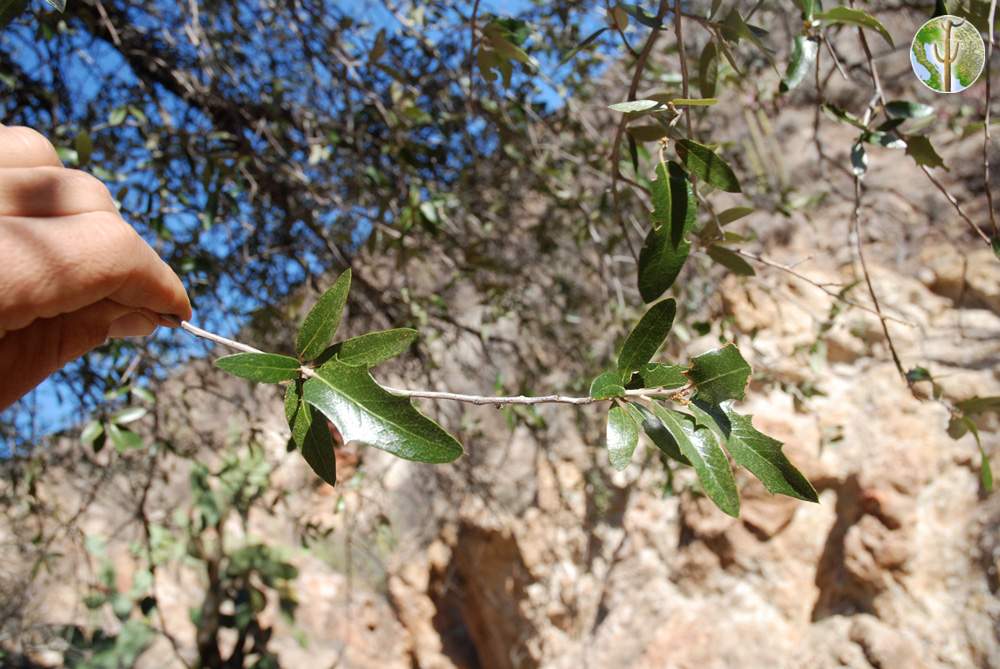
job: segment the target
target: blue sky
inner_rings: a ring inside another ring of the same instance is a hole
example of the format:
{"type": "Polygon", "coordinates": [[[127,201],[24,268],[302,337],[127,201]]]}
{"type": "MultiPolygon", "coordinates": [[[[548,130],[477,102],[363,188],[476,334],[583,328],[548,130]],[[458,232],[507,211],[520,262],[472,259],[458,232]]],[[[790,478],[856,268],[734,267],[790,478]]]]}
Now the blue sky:
{"type": "MultiPolygon", "coordinates": [[[[92,103],[100,91],[117,85],[124,88],[134,84],[134,74],[116,51],[102,42],[80,39],[74,54],[65,54],[60,66],[63,76],[72,85],[75,104],[83,108],[92,103]]],[[[4,420],[16,423],[22,436],[36,437],[72,426],[86,417],[78,400],[70,389],[59,380],[51,378],[0,416],[4,420]]],[[[0,47],[9,51],[25,71],[45,81],[49,70],[39,59],[39,54],[30,47],[35,37],[34,18],[26,14],[0,34],[0,47]]],[[[195,313],[194,322],[223,335],[234,335],[246,321],[245,315],[260,306],[241,286],[230,285],[219,288],[232,308],[226,314],[195,313]]],[[[131,187],[125,197],[139,197],[144,185],[141,170],[133,170],[133,157],[119,155],[113,168],[106,160],[98,161],[117,175],[101,174],[107,179],[115,179],[110,185],[113,193],[126,185],[131,187]]],[[[538,99],[553,109],[563,102],[553,83],[559,81],[561,68],[555,60],[543,61],[539,63],[540,76],[534,77],[538,99]]],[[[180,350],[159,361],[163,369],[169,369],[187,357],[206,355],[211,349],[206,343],[182,333],[161,330],[155,337],[159,342],[172,337],[183,343],[180,350]]],[[[345,1],[340,5],[390,32],[400,30],[398,22],[384,8],[381,2],[366,0],[362,2],[345,1]]],[[[480,4],[480,14],[516,15],[532,5],[525,0],[509,1],[485,0],[480,4]]],[[[197,215],[177,214],[165,223],[178,236],[200,227],[197,215]]],[[[210,252],[224,248],[213,240],[213,235],[225,235],[225,226],[218,226],[199,236],[199,243],[210,252]]],[[[603,9],[597,8],[588,15],[581,32],[586,35],[604,24],[603,9]]],[[[204,202],[208,193],[196,183],[187,195],[195,201],[204,202]]],[[[356,229],[355,239],[361,243],[371,226],[363,224],[356,229]]],[[[91,360],[103,359],[109,369],[119,362],[93,352],[91,360]]],[[[302,272],[288,265],[275,271],[302,272]]],[[[5,453],[4,445],[0,444],[0,457],[5,453]]],[[[149,235],[149,242],[156,243],[155,236],[149,235]]],[[[40,0],[36,0],[39,6],[48,9],[40,0]]],[[[139,208],[126,206],[127,211],[139,208]]]]}

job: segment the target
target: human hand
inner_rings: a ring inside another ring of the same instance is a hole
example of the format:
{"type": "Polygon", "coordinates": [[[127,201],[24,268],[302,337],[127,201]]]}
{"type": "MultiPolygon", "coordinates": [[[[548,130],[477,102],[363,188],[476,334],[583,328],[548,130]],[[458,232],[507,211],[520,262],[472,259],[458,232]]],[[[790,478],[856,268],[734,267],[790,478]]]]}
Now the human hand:
{"type": "Polygon", "coordinates": [[[85,173],[63,167],[52,145],[41,135],[29,128],[0,126],[0,409],[5,408],[62,366],[113,337],[150,335],[158,325],[177,326],[176,322],[161,318],[156,314],[169,314],[186,321],[192,315],[189,300],[179,278],[120,216],[106,187],[97,179],[85,173]]]}

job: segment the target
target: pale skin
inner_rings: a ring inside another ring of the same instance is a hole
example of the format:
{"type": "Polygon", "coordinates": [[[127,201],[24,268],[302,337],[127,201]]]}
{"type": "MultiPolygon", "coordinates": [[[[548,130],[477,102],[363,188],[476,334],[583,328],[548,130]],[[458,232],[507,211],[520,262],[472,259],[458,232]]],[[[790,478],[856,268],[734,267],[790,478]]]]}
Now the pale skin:
{"type": "Polygon", "coordinates": [[[172,326],[191,317],[191,305],[180,279],[120,215],[108,190],[99,180],[85,172],[64,168],[51,143],[32,129],[0,125],[0,409],[7,407],[55,371],[112,338],[150,335],[159,326],[172,326]],[[175,319],[161,318],[159,314],[173,315],[175,319]]]}

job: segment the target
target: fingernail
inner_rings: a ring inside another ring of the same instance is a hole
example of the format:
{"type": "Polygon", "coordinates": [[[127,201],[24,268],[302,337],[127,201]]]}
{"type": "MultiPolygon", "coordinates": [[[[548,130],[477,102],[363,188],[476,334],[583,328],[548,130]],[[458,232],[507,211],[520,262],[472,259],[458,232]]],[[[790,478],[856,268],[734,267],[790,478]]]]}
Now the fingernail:
{"type": "Polygon", "coordinates": [[[107,333],[109,338],[117,338],[139,336],[146,336],[152,333],[158,324],[145,315],[139,312],[133,312],[123,316],[112,322],[107,333]]]}

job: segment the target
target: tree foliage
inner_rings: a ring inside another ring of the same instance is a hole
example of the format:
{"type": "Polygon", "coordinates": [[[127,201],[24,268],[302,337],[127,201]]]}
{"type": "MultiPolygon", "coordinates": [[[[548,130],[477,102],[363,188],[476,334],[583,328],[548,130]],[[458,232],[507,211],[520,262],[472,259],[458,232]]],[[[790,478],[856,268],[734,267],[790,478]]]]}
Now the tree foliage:
{"type": "MultiPolygon", "coordinates": [[[[631,467],[644,434],[670,482],[678,468],[691,468],[698,487],[724,514],[739,515],[741,467],[774,493],[817,503],[819,494],[773,438],[760,432],[736,404],[747,395],[752,373],[729,325],[696,320],[723,274],[754,277],[752,214],[792,217],[826,197],[794,191],[762,158],[755,118],[805,99],[816,120],[851,130],[839,164],[854,179],[857,212],[867,171],[911,159],[940,190],[935,170],[947,167],[933,144],[937,107],[915,99],[885,99],[867,38],[881,46],[902,42],[873,10],[801,0],[791,22],[786,7],[724,3],[547,3],[382,2],[363,12],[356,3],[315,0],[291,2],[79,0],[41,5],[0,0],[0,117],[38,128],[54,140],[66,165],[87,168],[108,183],[122,213],[184,278],[200,323],[228,337],[250,332],[267,352],[251,349],[216,359],[217,368],[252,382],[281,384],[290,445],[325,484],[345,486],[336,455],[345,442],[360,442],[419,463],[449,463],[462,455],[466,429],[453,415],[441,425],[428,415],[447,399],[497,405],[530,426],[543,421],[532,409],[547,391],[574,392],[547,401],[601,406],[608,466],[631,467]],[[375,367],[414,358],[431,370],[449,332],[474,330],[486,358],[498,346],[521,363],[516,377],[497,380],[496,396],[399,390],[380,383],[375,367]],[[842,65],[822,60],[850,36],[854,79],[865,79],[863,101],[847,108],[844,96],[826,99],[827,82],[842,65]],[[483,298],[483,321],[472,327],[440,295],[463,284],[483,298]],[[745,105],[753,143],[738,144],[715,115],[734,99],[745,105]],[[574,380],[559,390],[544,385],[548,363],[529,344],[544,337],[574,380]],[[687,360],[677,358],[693,331],[719,340],[687,360]],[[620,343],[616,356],[589,357],[600,332],[620,343]],[[523,327],[515,341],[490,333],[514,313],[523,327]],[[539,310],[538,290],[552,314],[539,310]]],[[[263,613],[268,598],[293,613],[295,566],[266,540],[235,539],[227,528],[266,503],[271,470],[252,434],[208,465],[162,428],[156,388],[179,364],[205,353],[187,338],[166,335],[146,342],[113,342],[60,374],[74,420],[86,414],[78,439],[95,455],[147,466],[151,483],[167,455],[188,461],[191,504],[168,523],[149,522],[142,504],[144,564],[129,592],[105,568],[86,601],[93,609],[110,611],[124,623],[115,635],[78,626],[63,630],[72,662],[84,667],[129,664],[164,630],[155,615],[155,570],[189,555],[207,584],[202,606],[191,614],[203,666],[274,666],[263,613]],[[220,640],[226,628],[240,640],[225,658],[220,640]]],[[[951,436],[972,435],[980,448],[982,487],[993,484],[975,418],[1000,406],[993,396],[949,404],[951,436]]],[[[16,413],[2,426],[17,462],[37,462],[36,437],[16,413]]],[[[893,348],[894,361],[910,387],[927,382],[944,402],[930,372],[917,365],[905,372],[893,348]]],[[[958,209],[978,239],[1000,245],[958,209]]],[[[963,15],[984,29],[975,1],[963,15]]],[[[885,328],[874,287],[868,282],[872,304],[885,328]]],[[[816,138],[820,161],[832,161],[816,138]]]]}

